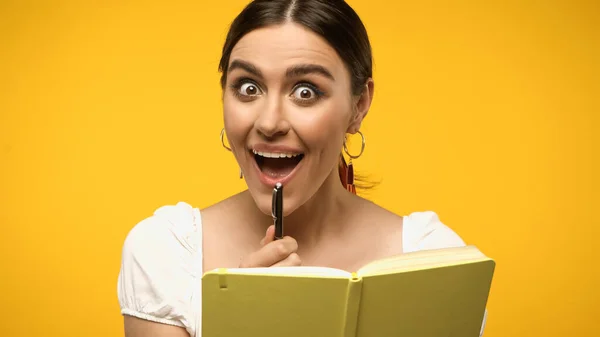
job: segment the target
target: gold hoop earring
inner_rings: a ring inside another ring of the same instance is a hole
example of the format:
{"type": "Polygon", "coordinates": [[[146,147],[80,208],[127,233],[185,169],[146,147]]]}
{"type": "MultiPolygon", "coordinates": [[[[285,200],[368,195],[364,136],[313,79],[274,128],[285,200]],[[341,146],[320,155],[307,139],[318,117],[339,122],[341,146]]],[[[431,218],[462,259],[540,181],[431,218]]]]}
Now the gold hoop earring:
{"type": "Polygon", "coordinates": [[[366,141],[365,137],[362,132],[358,131],[357,132],[361,137],[362,144],[361,145],[361,149],[359,154],[354,156],[349,153],[346,143],[346,139],[344,139],[343,146],[344,151],[348,156],[351,159],[358,159],[363,153],[366,145],[366,141]]]}
{"type": "Polygon", "coordinates": [[[364,135],[359,131],[356,132],[360,135],[362,141],[360,153],[357,155],[353,155],[349,153],[346,143],[346,138],[344,138],[343,147],[344,152],[348,155],[349,159],[348,165],[344,163],[343,157],[342,155],[340,159],[342,168],[340,173],[342,176],[342,180],[345,185],[345,187],[350,193],[356,194],[356,187],[354,184],[354,172],[352,160],[357,159],[363,154],[365,148],[366,142],[364,135]]]}
{"type": "MultiPolygon", "coordinates": [[[[220,136],[221,142],[223,147],[229,151],[232,152],[232,149],[229,147],[225,145],[224,138],[225,133],[225,129],[224,127],[221,131],[220,136]]],[[[244,177],[243,172],[240,166],[239,177],[241,179],[245,178],[244,177]]]]}
{"type": "Polygon", "coordinates": [[[224,141],[225,129],[224,127],[221,131],[220,138],[222,145],[224,148],[231,152],[232,151],[230,147],[226,146],[224,141]]]}

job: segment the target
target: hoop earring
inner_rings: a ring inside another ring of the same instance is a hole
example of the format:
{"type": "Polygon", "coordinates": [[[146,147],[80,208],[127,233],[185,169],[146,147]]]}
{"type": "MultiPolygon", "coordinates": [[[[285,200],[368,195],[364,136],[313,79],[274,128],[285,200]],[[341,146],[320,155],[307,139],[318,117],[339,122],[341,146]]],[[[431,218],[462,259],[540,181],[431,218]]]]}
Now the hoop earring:
{"type": "Polygon", "coordinates": [[[354,184],[354,173],[352,159],[358,159],[363,153],[366,145],[366,141],[365,137],[363,133],[359,131],[356,132],[361,136],[361,149],[358,155],[354,155],[350,154],[346,144],[346,137],[343,143],[343,148],[344,152],[348,155],[349,161],[347,165],[347,169],[345,171],[345,178],[346,188],[350,193],[356,194],[356,188],[354,184]]]}
{"type": "Polygon", "coordinates": [[[224,127],[221,131],[220,135],[220,139],[223,147],[229,151],[232,152],[232,149],[229,147],[225,145],[224,138],[225,133],[225,129],[224,127]]]}
{"type": "MultiPolygon", "coordinates": [[[[232,149],[229,147],[225,145],[224,138],[225,133],[225,129],[224,127],[221,131],[220,135],[220,139],[223,147],[229,151],[232,152],[232,149]]],[[[239,177],[241,179],[245,178],[244,177],[241,167],[240,166],[239,177]]]]}

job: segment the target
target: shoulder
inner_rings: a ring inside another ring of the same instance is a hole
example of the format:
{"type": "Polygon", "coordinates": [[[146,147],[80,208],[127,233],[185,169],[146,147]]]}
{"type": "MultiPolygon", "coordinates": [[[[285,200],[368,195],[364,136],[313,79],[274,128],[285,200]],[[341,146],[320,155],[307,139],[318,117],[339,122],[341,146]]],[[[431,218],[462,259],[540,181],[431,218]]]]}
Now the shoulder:
{"type": "Polygon", "coordinates": [[[420,250],[424,250],[464,246],[465,242],[455,231],[441,221],[438,215],[432,211],[424,211],[422,212],[414,212],[403,217],[403,249],[406,253],[420,250]]]}
{"type": "Polygon", "coordinates": [[[157,257],[157,255],[164,257],[171,257],[177,255],[178,251],[184,250],[191,254],[196,254],[201,243],[201,236],[199,211],[183,201],[173,205],[163,206],[155,210],[153,214],[136,224],[130,231],[126,237],[124,242],[122,255],[123,259],[132,257],[138,260],[143,260],[148,257],[157,257]]]}
{"type": "Polygon", "coordinates": [[[195,281],[201,277],[201,269],[202,234],[199,210],[181,201],[175,205],[163,206],[155,210],[153,214],[137,223],[129,232],[125,238],[122,250],[121,267],[118,279],[118,297],[122,314],[128,315],[156,322],[184,327],[191,331],[194,327],[193,317],[195,309],[192,303],[194,297],[198,296],[195,281]]]}

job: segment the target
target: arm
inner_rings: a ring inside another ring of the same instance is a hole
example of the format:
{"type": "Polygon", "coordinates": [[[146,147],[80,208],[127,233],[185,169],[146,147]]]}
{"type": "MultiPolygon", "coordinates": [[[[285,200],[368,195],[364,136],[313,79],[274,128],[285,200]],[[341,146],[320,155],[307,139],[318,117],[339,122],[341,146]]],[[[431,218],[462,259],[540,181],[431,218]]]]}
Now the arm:
{"type": "Polygon", "coordinates": [[[153,322],[137,318],[132,316],[124,315],[124,319],[125,337],[190,337],[187,331],[183,328],[160,323],[153,322]]]}

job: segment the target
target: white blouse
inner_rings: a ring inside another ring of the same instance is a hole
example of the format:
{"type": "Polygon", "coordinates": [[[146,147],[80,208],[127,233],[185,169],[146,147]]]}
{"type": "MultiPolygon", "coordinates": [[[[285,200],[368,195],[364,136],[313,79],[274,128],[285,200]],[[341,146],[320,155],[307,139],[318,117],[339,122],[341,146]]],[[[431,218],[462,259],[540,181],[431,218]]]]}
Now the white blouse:
{"type": "MultiPolygon", "coordinates": [[[[202,249],[202,222],[200,210],[180,201],[177,205],[164,206],[156,210],[153,215],[139,222],[130,232],[124,241],[117,291],[122,314],[156,322],[185,328],[192,337],[201,337],[201,305],[202,249]]],[[[416,251],[448,247],[456,247],[465,245],[462,239],[448,227],[441,222],[434,212],[416,212],[403,217],[403,249],[404,253],[416,251]]],[[[482,335],[485,323],[485,316],[481,330],[482,335]]]]}

